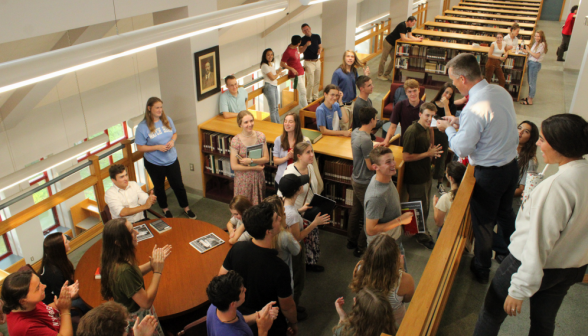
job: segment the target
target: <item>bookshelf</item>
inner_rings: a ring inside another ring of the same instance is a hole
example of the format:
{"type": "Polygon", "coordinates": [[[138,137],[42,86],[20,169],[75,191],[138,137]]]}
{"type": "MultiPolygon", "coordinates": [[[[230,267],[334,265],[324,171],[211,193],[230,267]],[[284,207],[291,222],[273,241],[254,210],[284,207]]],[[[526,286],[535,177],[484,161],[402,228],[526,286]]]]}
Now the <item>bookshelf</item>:
{"type": "MultiPolygon", "coordinates": [[[[401,83],[410,78],[415,79],[427,88],[432,89],[440,89],[444,83],[448,81],[446,65],[447,61],[461,53],[472,53],[477,57],[482,69],[482,74],[484,74],[484,66],[487,59],[488,47],[474,47],[470,45],[434,41],[412,42],[397,42],[394,60],[395,64],[392,76],[394,83],[401,83]]],[[[525,67],[527,56],[524,54],[514,54],[509,52],[508,57],[503,68],[504,73],[507,80],[506,88],[512,96],[514,100],[518,101],[520,97],[520,89],[525,73],[525,67]]]]}
{"type": "Polygon", "coordinates": [[[473,6],[484,7],[481,5],[490,4],[509,6],[514,6],[521,7],[536,8],[538,11],[541,6],[541,2],[522,2],[516,1],[518,2],[510,1],[502,1],[482,0],[461,0],[461,3],[468,3],[468,6],[473,6]]]}
{"type": "MultiPolygon", "coordinates": [[[[219,201],[229,203],[233,196],[234,175],[230,171],[229,153],[230,138],[241,132],[235,118],[226,119],[221,116],[217,116],[199,125],[199,133],[201,145],[201,165],[203,188],[203,196],[219,201]],[[222,166],[229,165],[229,171],[213,170],[211,165],[217,164],[216,160],[223,160],[222,166]],[[215,138],[210,140],[213,133],[215,138]],[[210,157],[214,157],[213,162],[210,157]]],[[[352,191],[350,179],[352,171],[352,158],[351,141],[349,137],[323,136],[313,147],[319,166],[324,185],[323,195],[337,201],[337,206],[332,216],[334,225],[324,225],[325,230],[346,235],[346,227],[352,204],[352,191]]],[[[282,134],[283,126],[269,121],[256,120],[254,129],[265,134],[269,150],[273,145],[273,140],[282,134]]],[[[401,192],[404,169],[401,146],[390,146],[394,154],[397,167],[397,187],[401,192]]],[[[266,185],[266,195],[276,192],[273,184],[277,166],[266,165],[266,182],[272,182],[266,185]]]]}
{"type": "Polygon", "coordinates": [[[505,15],[491,14],[486,12],[482,13],[464,11],[452,10],[445,11],[445,16],[458,17],[470,18],[487,20],[490,19],[495,19],[499,21],[509,21],[511,24],[515,22],[520,23],[536,24],[537,18],[531,17],[516,16],[510,15],[505,15]]]}
{"type": "MultiPolygon", "coordinates": [[[[471,18],[441,15],[435,17],[435,23],[441,23],[467,25],[477,27],[497,28],[504,29],[508,29],[513,25],[513,21],[490,20],[471,18]]],[[[531,36],[535,29],[535,24],[523,23],[519,22],[520,30],[519,35],[523,32],[531,32],[531,36]]]]}
{"type": "Polygon", "coordinates": [[[81,202],[75,205],[70,208],[70,212],[72,217],[72,221],[74,225],[75,231],[76,236],[90,229],[102,221],[100,215],[100,210],[98,209],[96,201],[90,199],[86,199],[81,202]]]}
{"type": "MultiPolygon", "coordinates": [[[[487,36],[495,38],[498,33],[502,33],[504,35],[510,33],[510,30],[505,28],[498,28],[482,26],[478,26],[463,24],[459,24],[440,22],[427,21],[424,26],[425,30],[437,31],[451,33],[466,34],[480,36],[487,36]]],[[[532,38],[532,31],[526,31],[520,30],[519,34],[519,38],[529,42],[532,38]]]]}
{"type": "MultiPolygon", "coordinates": [[[[496,38],[491,36],[477,35],[465,34],[459,33],[438,31],[422,29],[413,29],[412,34],[416,36],[421,36],[432,41],[436,41],[454,43],[464,44],[471,45],[477,43],[483,46],[490,46],[491,43],[496,41],[496,38]]],[[[523,40],[525,44],[529,44],[531,40],[523,40]]],[[[485,34],[483,33],[477,33],[480,34],[485,34]]]]}
{"type": "Polygon", "coordinates": [[[516,5],[503,5],[499,4],[479,3],[472,3],[461,1],[460,6],[483,8],[497,10],[505,10],[515,12],[526,12],[533,13],[537,15],[539,11],[539,7],[525,7],[516,5]]]}

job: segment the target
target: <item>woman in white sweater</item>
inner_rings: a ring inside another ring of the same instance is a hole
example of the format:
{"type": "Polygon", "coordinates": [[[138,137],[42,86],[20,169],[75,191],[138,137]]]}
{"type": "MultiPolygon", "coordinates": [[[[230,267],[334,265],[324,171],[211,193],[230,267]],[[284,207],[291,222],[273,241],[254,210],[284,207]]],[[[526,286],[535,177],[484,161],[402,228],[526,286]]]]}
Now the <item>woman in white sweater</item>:
{"type": "Polygon", "coordinates": [[[588,264],[588,188],[584,182],[588,173],[588,163],[582,156],[588,154],[588,124],[581,116],[570,114],[561,114],[549,117],[542,124],[540,137],[537,143],[547,164],[558,164],[559,171],[542,182],[532,191],[529,198],[522,204],[516,220],[516,230],[511,237],[510,253],[499,267],[487,293],[484,304],[477,323],[474,335],[497,335],[506,316],[517,316],[521,311],[524,299],[530,299],[531,313],[531,325],[529,335],[553,335],[555,328],[555,319],[560,306],[570,286],[582,280],[588,264]]]}

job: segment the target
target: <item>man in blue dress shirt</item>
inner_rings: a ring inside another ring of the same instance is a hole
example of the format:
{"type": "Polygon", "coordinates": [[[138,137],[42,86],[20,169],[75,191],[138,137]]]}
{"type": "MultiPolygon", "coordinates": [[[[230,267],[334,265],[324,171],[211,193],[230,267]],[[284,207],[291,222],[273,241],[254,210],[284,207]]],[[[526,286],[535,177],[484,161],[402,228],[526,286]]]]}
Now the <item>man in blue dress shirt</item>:
{"type": "Polygon", "coordinates": [[[463,53],[457,56],[447,63],[448,73],[454,84],[463,95],[469,95],[469,100],[459,117],[444,117],[445,121],[438,121],[438,128],[448,135],[450,148],[460,157],[469,156],[470,163],[476,167],[474,175],[476,180],[470,204],[475,241],[475,256],[470,267],[477,280],[482,283],[488,283],[492,252],[493,230],[497,223],[503,230],[503,238],[508,246],[515,227],[515,218],[512,206],[512,202],[518,179],[517,152],[518,139],[516,117],[511,95],[503,88],[497,85],[490,85],[483,77],[475,56],[463,53]],[[459,133],[455,130],[459,126],[459,133]]]}

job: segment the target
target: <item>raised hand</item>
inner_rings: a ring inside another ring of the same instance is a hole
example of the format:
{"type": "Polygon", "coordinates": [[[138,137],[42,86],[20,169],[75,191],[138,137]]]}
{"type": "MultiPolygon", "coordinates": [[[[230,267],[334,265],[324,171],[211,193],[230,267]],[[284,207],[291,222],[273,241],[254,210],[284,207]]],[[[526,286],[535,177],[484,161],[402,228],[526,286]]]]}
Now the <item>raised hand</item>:
{"type": "Polygon", "coordinates": [[[152,315],[146,315],[141,322],[139,316],[137,316],[133,329],[134,336],[152,336],[158,324],[158,320],[152,315]]]}
{"type": "Polygon", "coordinates": [[[340,320],[344,320],[347,316],[346,312],[343,310],[343,306],[345,303],[344,299],[343,297],[339,297],[335,302],[335,307],[338,314],[340,318],[340,320]]]}
{"type": "Polygon", "coordinates": [[[152,252],[152,256],[150,258],[150,264],[154,273],[162,273],[164,267],[164,263],[165,259],[163,249],[159,248],[158,250],[157,245],[155,245],[152,252]]]}
{"type": "Polygon", "coordinates": [[[79,290],[79,281],[77,280],[76,279],[75,283],[69,286],[68,287],[68,288],[70,295],[71,298],[77,298],[79,290]]]}
{"type": "Polygon", "coordinates": [[[71,297],[69,288],[67,280],[62,287],[59,298],[56,297],[58,296],[54,296],[54,302],[55,306],[60,312],[64,311],[68,312],[71,308],[71,297]]]}
{"type": "Polygon", "coordinates": [[[270,312],[272,309],[272,305],[276,303],[275,302],[274,300],[267,305],[260,311],[257,312],[256,321],[257,326],[260,334],[264,334],[266,335],[273,323],[274,319],[271,314],[270,312]]]}
{"type": "Polygon", "coordinates": [[[330,218],[329,214],[325,214],[321,216],[321,213],[318,213],[313,222],[313,223],[317,223],[317,226],[324,225],[328,224],[330,219],[330,218]]]}

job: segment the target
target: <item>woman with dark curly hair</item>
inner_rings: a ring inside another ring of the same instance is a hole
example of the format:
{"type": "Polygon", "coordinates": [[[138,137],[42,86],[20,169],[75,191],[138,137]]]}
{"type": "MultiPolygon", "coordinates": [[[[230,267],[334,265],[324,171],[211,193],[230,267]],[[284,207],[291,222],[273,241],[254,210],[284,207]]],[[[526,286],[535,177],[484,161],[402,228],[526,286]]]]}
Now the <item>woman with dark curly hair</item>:
{"type": "MultiPolygon", "coordinates": [[[[113,301],[109,301],[93,309],[81,319],[76,332],[76,336],[126,336],[126,329],[128,324],[127,320],[129,316],[127,309],[122,305],[113,301]]],[[[157,320],[153,315],[148,315],[139,322],[138,316],[133,329],[133,336],[151,336],[158,324],[157,320]]]]}
{"type": "Polygon", "coordinates": [[[340,319],[338,325],[333,328],[334,335],[339,336],[379,336],[383,333],[391,335],[395,335],[397,330],[393,313],[392,308],[385,295],[379,291],[371,288],[364,288],[359,291],[354,299],[354,303],[351,312],[347,314],[342,307],[345,303],[343,297],[336,299],[335,306],[340,319]]]}

